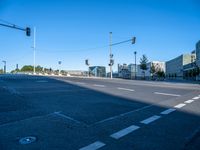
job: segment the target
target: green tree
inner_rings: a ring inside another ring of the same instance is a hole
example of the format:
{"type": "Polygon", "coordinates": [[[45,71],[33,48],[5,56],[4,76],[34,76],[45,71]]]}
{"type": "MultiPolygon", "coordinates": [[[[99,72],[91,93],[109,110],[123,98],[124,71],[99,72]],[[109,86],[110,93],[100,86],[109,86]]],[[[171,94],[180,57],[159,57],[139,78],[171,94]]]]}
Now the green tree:
{"type": "Polygon", "coordinates": [[[152,63],[150,70],[150,72],[152,75],[153,78],[155,73],[156,73],[156,69],[154,64],[152,63]]]}
{"type": "Polygon", "coordinates": [[[164,79],[165,75],[164,71],[160,70],[156,73],[160,79],[162,76],[164,79]]]}
{"type": "Polygon", "coordinates": [[[200,73],[200,68],[198,66],[196,69],[196,75],[198,76],[200,73]]]}
{"type": "Polygon", "coordinates": [[[26,65],[22,67],[21,70],[23,72],[28,72],[33,71],[33,66],[29,65],[26,65]]]}
{"type": "Polygon", "coordinates": [[[37,72],[42,72],[43,70],[43,66],[42,68],[39,64],[38,67],[37,65],[35,69],[36,71],[37,72]]]}
{"type": "Polygon", "coordinates": [[[145,72],[148,68],[147,67],[148,60],[146,56],[147,55],[142,55],[142,58],[140,58],[140,69],[142,69],[144,74],[144,80],[145,78],[145,72]]]}
{"type": "Polygon", "coordinates": [[[0,69],[0,74],[3,74],[4,73],[3,69],[0,69]]]}

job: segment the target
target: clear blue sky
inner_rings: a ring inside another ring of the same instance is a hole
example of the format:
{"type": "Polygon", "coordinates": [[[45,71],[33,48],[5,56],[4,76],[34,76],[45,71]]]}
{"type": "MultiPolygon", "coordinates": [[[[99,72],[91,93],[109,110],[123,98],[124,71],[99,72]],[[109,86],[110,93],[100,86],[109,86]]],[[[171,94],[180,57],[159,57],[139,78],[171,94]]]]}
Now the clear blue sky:
{"type": "MultiPolygon", "coordinates": [[[[34,25],[37,29],[36,42],[36,64],[46,67],[58,68],[58,61],[62,60],[62,69],[69,70],[87,70],[84,61],[87,57],[90,61],[91,65],[102,65],[108,68],[109,48],[107,47],[95,49],[90,48],[101,47],[109,44],[109,32],[113,31],[113,42],[117,42],[129,39],[133,36],[137,37],[136,44],[127,43],[113,47],[113,52],[115,61],[114,70],[117,70],[117,63],[125,63],[129,64],[134,62],[134,51],[138,52],[137,63],[142,54],[146,54],[150,62],[153,60],[167,61],[183,53],[188,53],[194,50],[196,42],[200,39],[200,4],[199,0],[53,0],[0,0],[0,19],[10,22],[23,27],[29,26],[33,29],[34,25]]],[[[24,32],[3,27],[0,26],[0,68],[3,68],[2,60],[6,60],[9,71],[15,68],[17,63],[21,67],[26,64],[33,64],[33,51],[31,47],[33,42],[33,36],[27,37],[24,32]]]]}

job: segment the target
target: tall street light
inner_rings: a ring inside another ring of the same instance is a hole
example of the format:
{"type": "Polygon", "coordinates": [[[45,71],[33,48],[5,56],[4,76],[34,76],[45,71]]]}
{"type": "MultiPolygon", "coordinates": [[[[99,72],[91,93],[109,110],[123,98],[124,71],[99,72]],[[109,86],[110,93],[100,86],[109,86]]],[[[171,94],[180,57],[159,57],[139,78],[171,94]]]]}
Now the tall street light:
{"type": "Polygon", "coordinates": [[[137,52],[136,51],[134,52],[135,58],[135,80],[136,78],[136,56],[137,52]]]}
{"type": "Polygon", "coordinates": [[[59,75],[61,75],[61,65],[62,61],[58,61],[59,67],[59,75]]]}
{"type": "Polygon", "coordinates": [[[33,42],[33,50],[34,54],[33,59],[34,64],[33,65],[33,74],[35,74],[35,67],[36,65],[35,64],[36,60],[35,62],[36,49],[36,27],[34,27],[34,35],[33,39],[34,37],[33,42]]]}

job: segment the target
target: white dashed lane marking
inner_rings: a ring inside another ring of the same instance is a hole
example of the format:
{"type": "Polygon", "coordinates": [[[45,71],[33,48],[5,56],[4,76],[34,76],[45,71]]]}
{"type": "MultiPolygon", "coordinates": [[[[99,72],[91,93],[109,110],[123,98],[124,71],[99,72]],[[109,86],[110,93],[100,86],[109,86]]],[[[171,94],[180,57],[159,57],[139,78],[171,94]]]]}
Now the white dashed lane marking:
{"type": "Polygon", "coordinates": [[[162,117],[160,116],[155,115],[153,116],[148,118],[142,121],[141,122],[141,123],[146,124],[148,124],[162,117]]]}
{"type": "Polygon", "coordinates": [[[173,96],[178,97],[182,95],[180,95],[168,93],[155,92],[153,93],[155,94],[168,96],[173,96]]]}
{"type": "Polygon", "coordinates": [[[187,103],[188,104],[193,102],[195,100],[188,100],[183,103],[187,103]]]}
{"type": "Polygon", "coordinates": [[[105,85],[94,84],[93,86],[100,87],[105,87],[105,85]]]}
{"type": "Polygon", "coordinates": [[[200,97],[196,97],[192,98],[192,99],[196,100],[200,98],[200,97]]]}
{"type": "Polygon", "coordinates": [[[179,104],[173,107],[177,108],[181,108],[185,106],[187,104],[180,103],[182,104],[179,104]]]}
{"type": "Polygon", "coordinates": [[[136,90],[124,88],[118,87],[117,89],[121,90],[130,91],[134,91],[136,90]]]}
{"type": "Polygon", "coordinates": [[[115,133],[111,135],[110,136],[115,139],[118,139],[136,130],[140,128],[141,127],[133,125],[131,126],[130,126],[115,133]]]}
{"type": "Polygon", "coordinates": [[[97,141],[89,145],[79,149],[80,150],[96,150],[106,145],[106,144],[99,141],[97,141]]]}
{"type": "Polygon", "coordinates": [[[176,109],[170,108],[166,110],[160,113],[160,114],[165,115],[166,115],[172,112],[176,111],[176,109]]]}

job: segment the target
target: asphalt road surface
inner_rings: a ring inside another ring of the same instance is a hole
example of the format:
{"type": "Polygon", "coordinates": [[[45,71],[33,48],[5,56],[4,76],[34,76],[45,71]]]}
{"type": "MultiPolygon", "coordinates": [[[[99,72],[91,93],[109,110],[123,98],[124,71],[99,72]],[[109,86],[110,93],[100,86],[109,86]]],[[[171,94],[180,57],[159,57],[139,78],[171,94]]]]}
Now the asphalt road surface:
{"type": "Polygon", "coordinates": [[[21,75],[0,75],[0,150],[94,150],[98,149],[107,150],[200,150],[200,85],[196,84],[170,83],[166,82],[134,81],[128,80],[112,79],[79,78],[71,77],[49,77],[21,75]]]}

